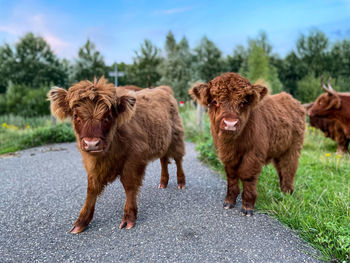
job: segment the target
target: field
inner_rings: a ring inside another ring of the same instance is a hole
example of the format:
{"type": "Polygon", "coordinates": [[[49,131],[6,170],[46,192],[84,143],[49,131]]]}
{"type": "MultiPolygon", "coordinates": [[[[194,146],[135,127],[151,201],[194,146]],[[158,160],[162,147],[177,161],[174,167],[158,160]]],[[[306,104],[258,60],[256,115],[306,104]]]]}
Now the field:
{"type": "MultiPolygon", "coordinates": [[[[337,144],[326,137],[319,131],[312,127],[308,127],[305,136],[305,141],[295,182],[295,192],[291,195],[283,195],[278,184],[278,176],[272,165],[265,167],[259,178],[256,209],[261,212],[265,212],[277,218],[291,228],[297,230],[300,236],[322,252],[324,260],[329,260],[350,262],[350,156],[336,155],[337,144]]],[[[210,133],[208,120],[205,115],[202,130],[194,125],[197,112],[188,105],[186,110],[182,110],[182,115],[186,129],[186,138],[196,143],[199,154],[199,158],[224,176],[223,166],[217,157],[210,133]]]]}
{"type": "MultiPolygon", "coordinates": [[[[324,260],[329,260],[343,262],[350,262],[350,157],[335,154],[336,148],[336,143],[324,137],[322,133],[308,126],[305,136],[304,146],[295,182],[295,192],[291,195],[282,195],[278,185],[278,177],[272,165],[265,167],[259,179],[258,190],[258,197],[256,208],[259,212],[264,212],[278,219],[291,228],[296,230],[300,236],[322,252],[324,260]]],[[[75,137],[70,124],[66,122],[60,123],[53,128],[49,117],[35,118],[25,118],[10,116],[1,116],[0,121],[0,154],[11,152],[31,147],[57,142],[74,141],[75,137]]],[[[186,140],[196,143],[200,159],[224,176],[223,168],[215,152],[207,118],[204,116],[202,128],[196,125],[196,110],[188,103],[184,108],[180,108],[186,131],[186,140]]]]}

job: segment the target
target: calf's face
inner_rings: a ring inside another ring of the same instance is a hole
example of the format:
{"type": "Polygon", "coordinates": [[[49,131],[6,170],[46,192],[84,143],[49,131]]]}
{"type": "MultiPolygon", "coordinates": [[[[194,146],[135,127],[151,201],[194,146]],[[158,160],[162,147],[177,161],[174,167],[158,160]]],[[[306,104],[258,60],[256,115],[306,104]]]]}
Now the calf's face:
{"type": "Polygon", "coordinates": [[[110,144],[113,140],[114,134],[117,128],[121,126],[131,118],[134,112],[135,98],[131,96],[126,95],[116,98],[114,87],[106,90],[102,88],[98,91],[92,86],[92,92],[88,92],[90,89],[83,89],[84,93],[80,92],[82,90],[76,89],[73,85],[73,89],[68,91],[60,88],[54,88],[49,92],[48,97],[51,102],[51,112],[60,119],[71,117],[79,148],[83,151],[93,154],[108,152],[110,144]]]}
{"type": "Polygon", "coordinates": [[[252,110],[257,104],[267,93],[267,88],[260,85],[251,85],[248,80],[235,73],[224,73],[211,81],[207,84],[202,83],[195,86],[190,90],[190,93],[193,98],[208,108],[208,113],[210,117],[211,123],[215,128],[218,133],[234,136],[239,135],[244,128],[248,120],[252,110]]]}
{"type": "Polygon", "coordinates": [[[112,127],[114,126],[116,118],[111,109],[108,109],[107,105],[102,104],[96,104],[90,100],[86,100],[73,108],[73,124],[75,132],[79,141],[79,145],[81,150],[92,153],[96,153],[103,152],[109,146],[108,142],[108,138],[112,127]]]}

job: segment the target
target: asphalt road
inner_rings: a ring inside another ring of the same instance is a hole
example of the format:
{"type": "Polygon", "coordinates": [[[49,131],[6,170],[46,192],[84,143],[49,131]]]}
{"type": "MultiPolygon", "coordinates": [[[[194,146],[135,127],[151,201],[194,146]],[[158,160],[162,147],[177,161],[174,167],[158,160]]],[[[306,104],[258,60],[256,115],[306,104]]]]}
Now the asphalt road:
{"type": "Polygon", "coordinates": [[[86,174],[82,164],[80,155],[74,144],[56,144],[49,146],[35,148],[19,152],[18,155],[0,159],[0,262],[260,262],[318,262],[313,256],[317,253],[297,237],[295,233],[265,214],[257,213],[251,218],[239,216],[240,201],[232,210],[225,210],[222,206],[226,191],[226,182],[196,159],[196,153],[192,144],[187,144],[187,152],[184,162],[187,184],[185,190],[178,190],[176,186],[176,169],[174,163],[169,166],[170,180],[167,189],[157,189],[160,176],[159,160],[149,164],[143,185],[138,199],[139,216],[134,229],[128,230],[118,228],[122,216],[125,197],[123,189],[119,180],[108,186],[97,202],[94,218],[87,229],[79,235],[72,235],[68,232],[76,219],[85,200],[86,186],[86,174]]]}

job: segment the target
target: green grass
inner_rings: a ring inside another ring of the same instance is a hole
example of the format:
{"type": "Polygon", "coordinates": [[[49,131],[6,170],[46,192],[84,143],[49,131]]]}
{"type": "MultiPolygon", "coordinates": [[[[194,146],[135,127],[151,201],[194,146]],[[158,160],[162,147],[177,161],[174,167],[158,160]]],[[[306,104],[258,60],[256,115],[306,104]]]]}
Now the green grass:
{"type": "Polygon", "coordinates": [[[57,124],[54,128],[51,124],[50,117],[30,118],[26,118],[15,116],[0,116],[0,154],[3,154],[37,146],[53,143],[66,142],[76,140],[70,124],[66,122],[57,124]]]}
{"type": "MultiPolygon", "coordinates": [[[[295,182],[295,192],[291,195],[284,195],[279,188],[277,174],[272,165],[265,166],[259,178],[258,189],[258,197],[256,205],[256,209],[261,212],[265,212],[275,217],[291,228],[297,230],[300,236],[323,253],[323,260],[343,262],[350,262],[350,156],[335,155],[337,144],[331,140],[324,137],[322,133],[312,128],[308,128],[305,135],[305,141],[295,182]]],[[[209,129],[208,119],[206,118],[203,128],[191,127],[189,123],[195,121],[187,116],[195,116],[195,109],[187,109],[193,112],[183,115],[187,138],[196,143],[199,154],[199,159],[206,163],[224,175],[222,163],[218,160],[209,129]]]]}

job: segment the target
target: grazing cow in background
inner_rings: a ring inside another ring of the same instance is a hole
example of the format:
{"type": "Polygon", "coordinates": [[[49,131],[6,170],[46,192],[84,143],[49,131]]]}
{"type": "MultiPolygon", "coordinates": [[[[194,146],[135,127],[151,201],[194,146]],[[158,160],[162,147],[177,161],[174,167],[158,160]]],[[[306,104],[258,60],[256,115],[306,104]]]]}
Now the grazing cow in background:
{"type": "Polygon", "coordinates": [[[243,184],[242,203],[241,215],[252,216],[257,195],[257,180],[263,166],[272,161],[279,175],[280,187],[284,193],[292,193],[294,189],[294,179],[298,166],[298,161],[303,145],[305,125],[305,110],[299,102],[286,93],[275,95],[268,95],[268,89],[260,84],[252,84],[246,79],[236,73],[224,73],[206,84],[196,84],[189,92],[192,97],[200,103],[207,107],[211,125],[211,131],[218,154],[225,167],[227,179],[227,193],[224,203],[224,208],[229,209],[235,207],[236,199],[240,192],[238,181],[241,180],[243,184]]]}
{"type": "Polygon", "coordinates": [[[51,102],[51,112],[60,119],[71,117],[78,145],[87,173],[88,186],[86,200],[81,210],[80,214],[71,231],[73,234],[81,232],[85,229],[93,217],[96,200],[107,184],[112,182],[119,176],[125,190],[126,196],[126,202],[124,208],[124,214],[119,228],[131,229],[134,225],[137,217],[137,195],[144,176],[146,166],[150,161],[160,158],[162,167],[160,184],[160,188],[166,188],[169,177],[167,165],[169,158],[174,158],[177,168],[177,180],[179,189],[183,189],[185,185],[185,177],[182,166],[182,159],[185,153],[184,130],[182,122],[178,112],[178,107],[171,88],[167,86],[163,86],[152,89],[146,89],[136,92],[123,88],[117,88],[102,77],[96,82],[82,81],[72,86],[68,91],[55,87],[49,92],[48,97],[51,102]]]}
{"type": "MultiPolygon", "coordinates": [[[[338,121],[325,118],[321,117],[313,117],[309,116],[310,124],[311,126],[321,130],[324,134],[327,137],[332,139],[337,142],[338,146],[337,151],[337,153],[344,154],[348,153],[348,148],[350,140],[346,136],[341,125],[338,121]]],[[[312,107],[314,103],[308,103],[310,104],[306,104],[302,105],[306,108],[308,115],[309,115],[309,111],[311,107],[312,107]]]]}
{"type": "Polygon", "coordinates": [[[328,89],[323,82],[323,77],[321,77],[321,87],[327,92],[320,95],[315,102],[308,112],[309,112],[310,117],[321,117],[329,119],[336,120],[340,123],[346,136],[346,137],[350,139],[350,93],[344,93],[336,92],[331,86],[328,79],[328,89]]]}

